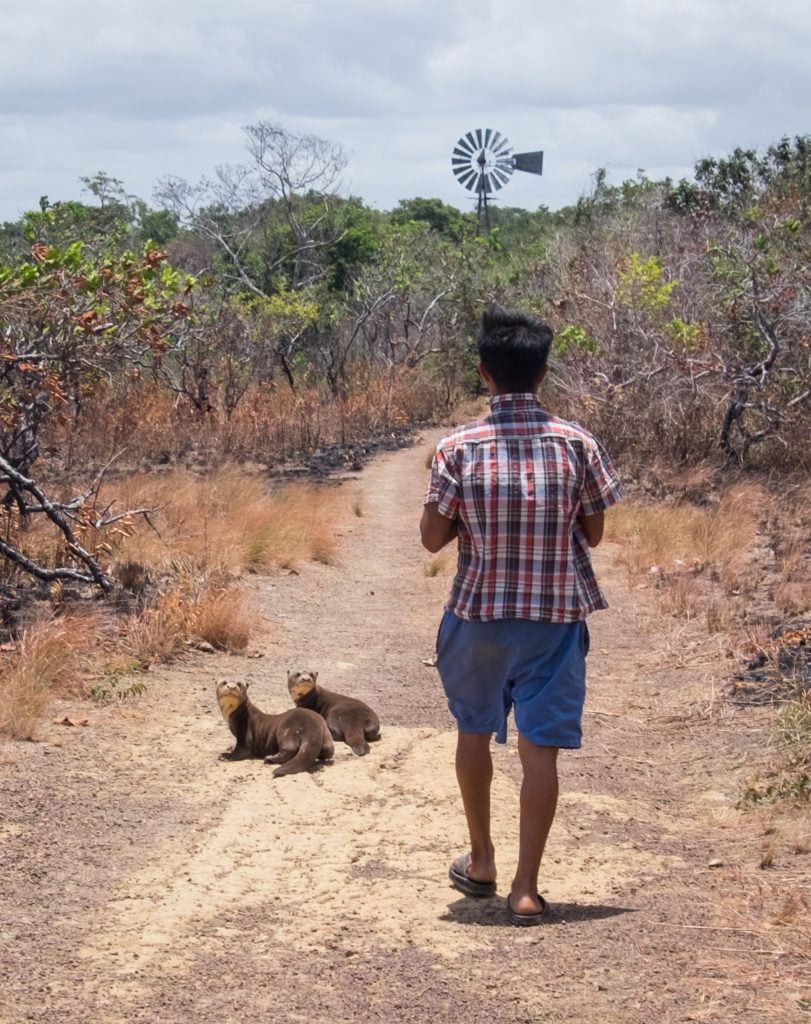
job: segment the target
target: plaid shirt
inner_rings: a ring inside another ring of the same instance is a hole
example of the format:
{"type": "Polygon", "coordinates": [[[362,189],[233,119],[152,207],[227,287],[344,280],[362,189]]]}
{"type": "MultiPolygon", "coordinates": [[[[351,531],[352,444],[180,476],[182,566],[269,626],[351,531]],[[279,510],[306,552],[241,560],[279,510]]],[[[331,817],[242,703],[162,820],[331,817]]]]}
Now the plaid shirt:
{"type": "Polygon", "coordinates": [[[606,508],[623,496],[622,488],[607,454],[587,430],[546,413],[532,393],[498,395],[491,399],[491,414],[483,421],[464,426],[438,443],[425,504],[436,503],[439,514],[458,521],[458,566],[447,609],[462,619],[482,621],[513,618],[563,623],[577,621],[607,604],[594,575],[585,534],[577,520],[579,514],[592,515],[606,508]]]}

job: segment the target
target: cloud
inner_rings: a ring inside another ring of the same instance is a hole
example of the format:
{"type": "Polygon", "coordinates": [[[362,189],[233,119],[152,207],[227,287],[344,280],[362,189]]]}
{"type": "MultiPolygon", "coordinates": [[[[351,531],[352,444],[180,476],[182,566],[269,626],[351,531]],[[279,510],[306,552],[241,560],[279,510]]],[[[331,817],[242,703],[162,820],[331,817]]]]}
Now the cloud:
{"type": "Polygon", "coordinates": [[[470,200],[450,175],[450,148],[462,133],[477,126],[498,128],[521,150],[542,148],[547,152],[544,178],[516,174],[499,198],[513,205],[557,207],[576,198],[597,166],[607,166],[616,178],[644,167],[650,175],[688,173],[697,157],[808,131],[807,98],[811,91],[811,15],[805,0],[782,0],[777,6],[743,0],[570,0],[565,6],[544,0],[474,0],[439,4],[434,0],[300,0],[296,3],[127,0],[113,4],[92,0],[34,0],[5,15],[0,43],[0,145],[0,218],[14,218],[46,192],[53,199],[77,196],[77,176],[102,169],[124,180],[129,190],[148,197],[156,180],[167,172],[195,178],[221,163],[243,160],[241,126],[265,117],[342,142],[352,155],[346,178],[355,193],[384,208],[409,195],[437,195],[464,208],[470,200]]]}

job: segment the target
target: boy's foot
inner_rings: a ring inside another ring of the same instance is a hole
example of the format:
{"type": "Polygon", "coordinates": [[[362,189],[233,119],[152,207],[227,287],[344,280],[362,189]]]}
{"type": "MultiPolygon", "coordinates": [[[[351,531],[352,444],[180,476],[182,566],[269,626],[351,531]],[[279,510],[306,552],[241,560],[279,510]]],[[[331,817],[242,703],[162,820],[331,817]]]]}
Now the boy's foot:
{"type": "Polygon", "coordinates": [[[507,901],[508,914],[511,922],[519,926],[528,926],[539,925],[545,922],[549,916],[549,907],[546,901],[540,894],[536,894],[535,899],[529,896],[513,902],[512,896],[508,896],[507,901]]]}
{"type": "Polygon", "coordinates": [[[477,897],[488,897],[496,894],[496,880],[487,881],[471,876],[472,853],[465,853],[456,858],[451,865],[449,871],[449,878],[454,887],[466,895],[477,897]]]}

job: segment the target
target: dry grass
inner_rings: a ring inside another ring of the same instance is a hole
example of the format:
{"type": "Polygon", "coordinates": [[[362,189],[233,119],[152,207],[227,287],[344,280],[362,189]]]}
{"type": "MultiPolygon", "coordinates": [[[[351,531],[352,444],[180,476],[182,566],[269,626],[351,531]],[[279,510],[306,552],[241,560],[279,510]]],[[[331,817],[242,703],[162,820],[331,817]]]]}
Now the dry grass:
{"type": "Polygon", "coordinates": [[[707,598],[704,604],[705,621],[708,633],[713,634],[729,632],[732,628],[735,620],[735,611],[728,600],[721,600],[713,598],[707,598]]]}
{"type": "Polygon", "coordinates": [[[193,615],[190,625],[194,634],[200,639],[209,643],[217,649],[237,653],[245,652],[254,631],[256,613],[242,594],[229,589],[205,593],[202,598],[192,609],[193,615]]]}
{"type": "Polygon", "coordinates": [[[15,650],[2,669],[2,701],[0,705],[0,733],[18,739],[33,739],[38,722],[49,702],[57,697],[80,691],[84,681],[88,654],[94,645],[99,628],[98,618],[90,614],[74,614],[66,617],[43,619],[30,625],[19,636],[15,650]]]}
{"type": "Polygon", "coordinates": [[[662,610],[669,614],[690,620],[698,617],[701,613],[706,611],[702,593],[694,577],[690,576],[678,576],[668,588],[663,591],[660,602],[662,610]]]}
{"type": "Polygon", "coordinates": [[[176,469],[164,474],[137,474],[110,484],[105,490],[104,501],[116,500],[114,508],[161,507],[154,529],[140,519],[133,522],[134,534],[117,536],[113,553],[120,567],[131,575],[138,564],[153,572],[172,572],[179,567],[214,573],[258,572],[311,560],[332,564],[337,554],[336,526],[344,512],[345,498],[337,488],[298,483],[270,493],[263,477],[229,465],[204,476],[176,469]]]}
{"type": "Polygon", "coordinates": [[[741,563],[755,541],[759,514],[764,498],[760,488],[739,486],[730,489],[722,495],[717,505],[708,508],[685,504],[662,504],[650,505],[631,500],[620,504],[608,514],[606,522],[606,538],[621,543],[626,547],[622,558],[633,575],[647,573],[654,567],[663,572],[682,570],[686,567],[713,566],[723,573],[730,584],[740,582],[741,563]]]}
{"type": "Polygon", "coordinates": [[[188,643],[196,640],[208,642],[216,649],[236,653],[243,652],[247,647],[256,625],[257,613],[242,593],[225,581],[179,577],[173,581],[173,588],[140,614],[129,619],[123,631],[121,646],[138,666],[144,668],[153,663],[170,662],[186,649],[188,643]]]}
{"type": "MultiPolygon", "coordinates": [[[[189,571],[218,574],[264,571],[309,560],[332,564],[336,560],[338,541],[336,530],[347,503],[342,491],[329,485],[295,484],[270,491],[264,476],[229,464],[205,475],[178,468],[164,473],[138,473],[107,481],[93,504],[96,512],[109,508],[112,514],[142,508],[159,510],[147,520],[138,515],[121,521],[104,532],[87,525],[75,527],[80,540],[133,593],[143,593],[154,579],[189,571]]],[[[0,510],[0,525],[26,555],[46,566],[70,563],[61,534],[57,539],[43,518],[24,531],[3,520],[0,510]]]]}
{"type": "Polygon", "coordinates": [[[811,585],[798,582],[785,582],[775,588],[773,599],[778,610],[785,615],[790,616],[805,614],[811,609],[811,585]]]}
{"type": "Polygon", "coordinates": [[[445,572],[448,566],[448,559],[446,555],[441,555],[423,564],[423,572],[426,577],[433,578],[445,572]]]}

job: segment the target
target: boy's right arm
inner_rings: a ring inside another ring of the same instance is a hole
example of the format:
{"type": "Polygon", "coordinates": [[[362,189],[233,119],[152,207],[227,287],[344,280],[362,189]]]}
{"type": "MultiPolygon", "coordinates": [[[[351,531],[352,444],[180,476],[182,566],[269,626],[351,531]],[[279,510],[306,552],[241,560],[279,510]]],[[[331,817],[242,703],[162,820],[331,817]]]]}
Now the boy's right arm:
{"type": "Polygon", "coordinates": [[[439,513],[437,504],[429,503],[424,506],[420,524],[421,540],[424,547],[431,553],[436,553],[458,535],[458,520],[449,518],[439,513]]]}
{"type": "Polygon", "coordinates": [[[445,450],[441,442],[432,461],[431,477],[420,523],[421,540],[424,547],[432,553],[436,553],[458,535],[458,519],[460,486],[453,454],[445,450]]]}

